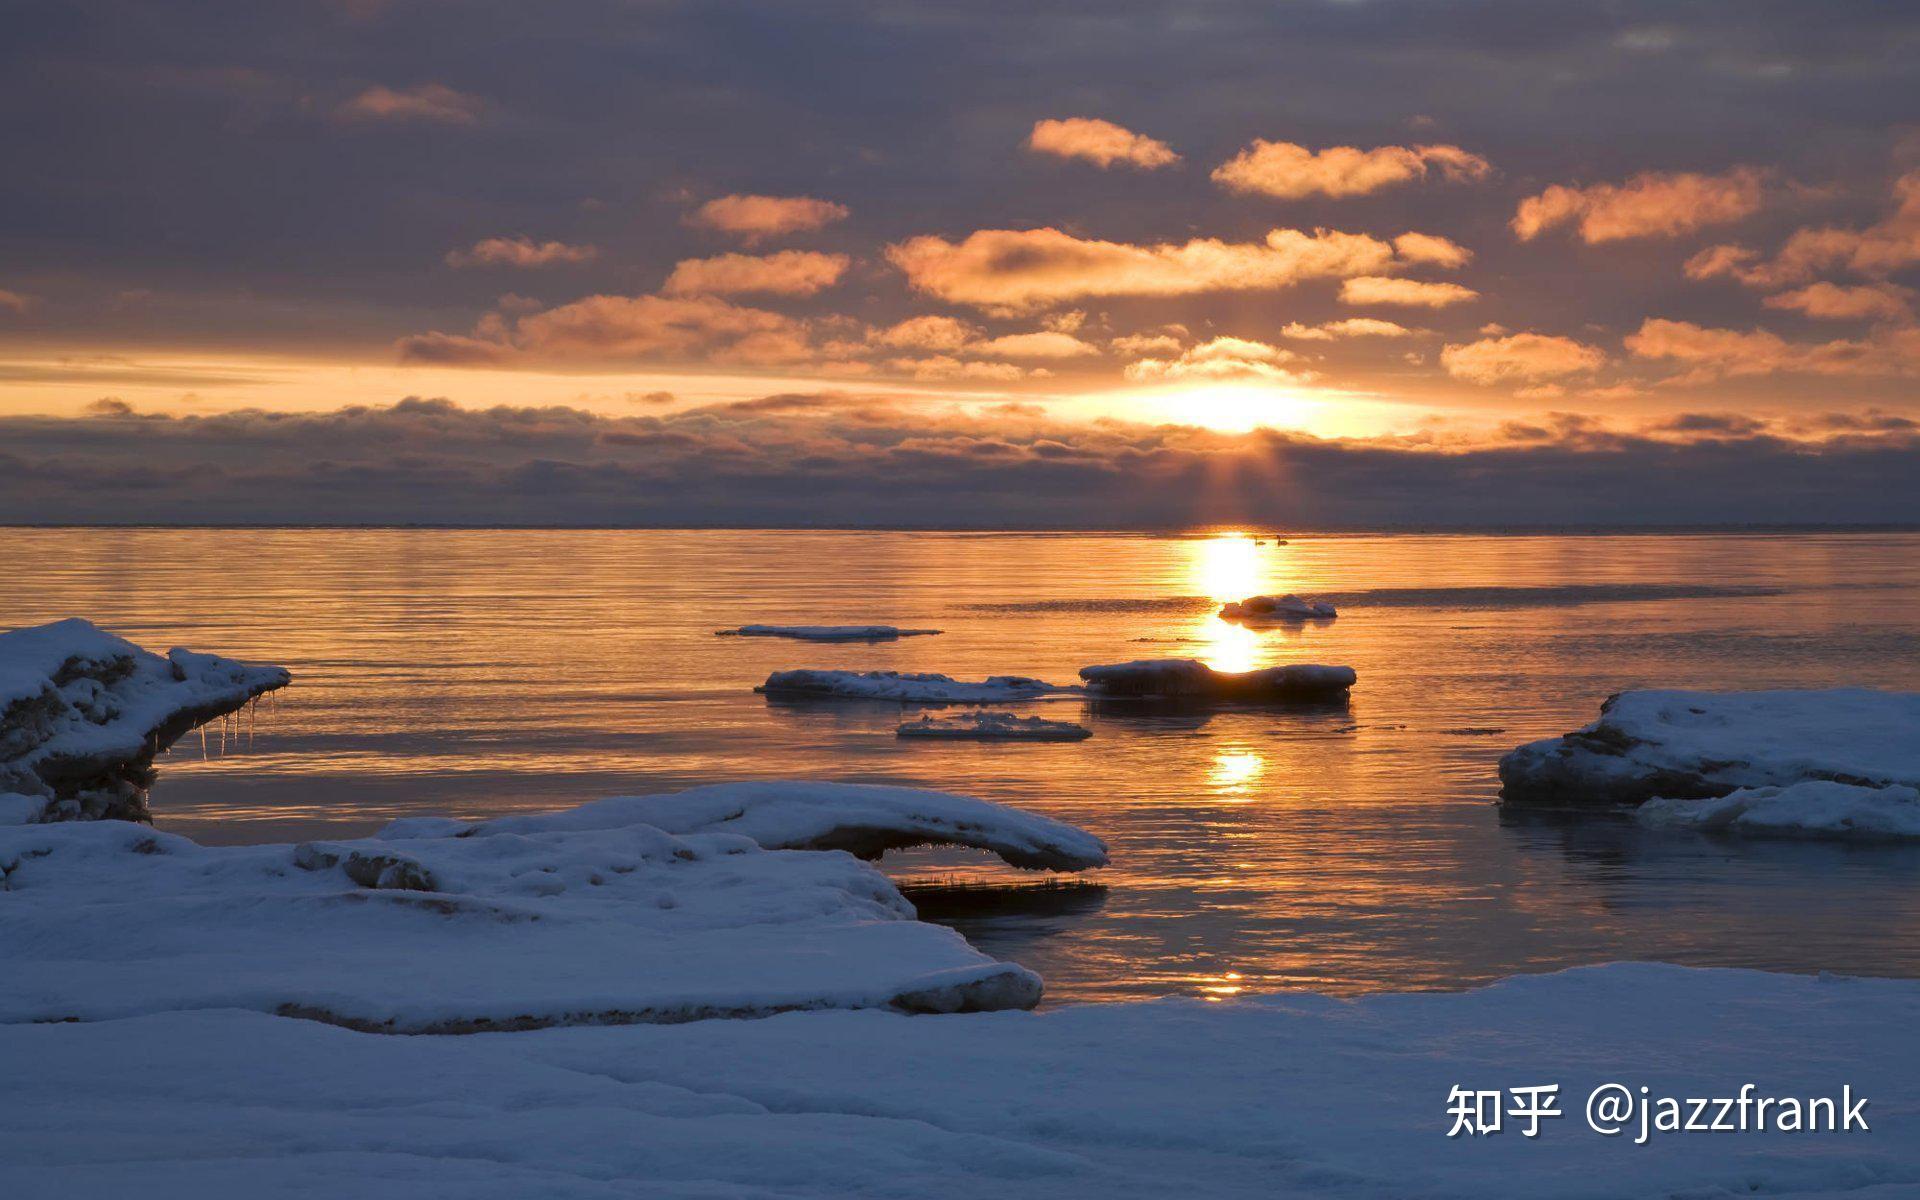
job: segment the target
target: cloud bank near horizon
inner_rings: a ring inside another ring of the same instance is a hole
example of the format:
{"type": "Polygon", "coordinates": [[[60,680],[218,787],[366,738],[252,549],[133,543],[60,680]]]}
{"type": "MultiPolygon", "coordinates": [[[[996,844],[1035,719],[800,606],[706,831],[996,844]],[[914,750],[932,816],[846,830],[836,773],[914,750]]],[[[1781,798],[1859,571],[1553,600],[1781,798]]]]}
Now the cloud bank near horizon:
{"type": "Polygon", "coordinates": [[[741,403],[652,412],[671,397],[642,397],[633,416],[604,416],[565,406],[466,409],[437,398],[303,414],[245,410],[190,417],[144,415],[107,400],[81,418],[0,417],[0,520],[9,523],[421,523],[569,525],[882,525],[975,528],[1172,528],[1246,521],[1294,527],[1770,523],[1892,523],[1920,514],[1920,423],[1897,415],[1824,413],[1770,423],[1739,414],[1698,412],[1627,424],[1562,413],[1472,436],[1441,431],[1387,439],[1327,440],[1263,429],[1241,434],[1112,420],[1068,425],[1027,404],[972,407],[821,394],[776,394],[741,403]]]}

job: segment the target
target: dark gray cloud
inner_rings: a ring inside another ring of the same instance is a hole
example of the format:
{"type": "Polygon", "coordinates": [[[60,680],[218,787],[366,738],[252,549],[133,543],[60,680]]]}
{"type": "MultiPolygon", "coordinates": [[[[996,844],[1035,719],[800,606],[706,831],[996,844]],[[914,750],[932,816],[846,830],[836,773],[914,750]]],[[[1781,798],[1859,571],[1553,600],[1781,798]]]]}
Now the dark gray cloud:
{"type": "Polygon", "coordinates": [[[1240,520],[1301,526],[1426,526],[1538,524],[1887,523],[1920,520],[1920,435],[1911,422],[1869,415],[1764,427],[1725,414],[1699,414],[1627,430],[1578,414],[1509,429],[1492,442],[1467,443],[1440,434],[1389,441],[1327,441],[1269,431],[1235,435],[1177,426],[1059,424],[1021,404],[974,412],[820,394],[612,418],[565,407],[464,409],[442,400],[410,398],[392,406],[291,414],[244,410],[206,416],[153,417],[104,403],[81,419],[0,418],[0,522],[456,523],[1164,528],[1240,520]]]}

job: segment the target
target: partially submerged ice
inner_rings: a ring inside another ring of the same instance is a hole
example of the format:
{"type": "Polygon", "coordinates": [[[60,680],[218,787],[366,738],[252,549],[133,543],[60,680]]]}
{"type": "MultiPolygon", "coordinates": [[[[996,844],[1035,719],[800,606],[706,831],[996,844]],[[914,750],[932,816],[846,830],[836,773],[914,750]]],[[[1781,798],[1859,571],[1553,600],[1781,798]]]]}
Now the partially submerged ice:
{"type": "Polygon", "coordinates": [[[1782,787],[1816,779],[1872,787],[1920,785],[1920,693],[1853,689],[1726,692],[1655,690],[1621,692],[1604,702],[1599,719],[1581,730],[1519,747],[1502,758],[1499,769],[1505,800],[1524,803],[1636,804],[1655,798],[1696,799],[1719,797],[1741,788],[1782,787]]]}
{"type": "Polygon", "coordinates": [[[1333,604],[1289,593],[1281,596],[1254,596],[1224,605],[1217,615],[1227,619],[1259,621],[1292,621],[1331,620],[1337,617],[1337,610],[1333,604]]]}
{"type": "Polygon", "coordinates": [[[1078,672],[1090,695],[1101,697],[1123,697],[1220,702],[1321,702],[1345,700],[1357,677],[1352,667],[1300,663],[1243,672],[1220,672],[1195,659],[1155,659],[1085,667],[1078,672]]]}
{"type": "Polygon", "coordinates": [[[1903,840],[1920,838],[1920,790],[1907,786],[1867,787],[1821,780],[1811,780],[1789,786],[1740,789],[1719,797],[1704,799],[1653,798],[1634,812],[1637,820],[1647,826],[1768,836],[1873,840],[1903,840]]]}
{"type": "Polygon", "coordinates": [[[943,740],[1009,740],[1059,742],[1084,740],[1092,736],[1091,730],[1079,724],[1036,717],[1023,717],[1003,712],[976,712],[958,716],[938,719],[928,716],[897,726],[898,737],[943,740]]]}
{"type": "Polygon", "coordinates": [[[1043,680],[1018,676],[993,676],[981,681],[961,681],[944,674],[889,671],[860,672],[841,670],[797,669],[773,672],[755,691],[773,697],[861,699],[928,704],[987,704],[1031,699],[1063,690],[1043,680]]]}
{"type": "Polygon", "coordinates": [[[870,642],[898,640],[906,637],[938,635],[944,631],[931,628],[905,628],[889,625],[800,625],[748,624],[733,629],[716,631],[716,636],[767,637],[819,642],[870,642]]]}
{"type": "Polygon", "coordinates": [[[286,685],[291,677],[282,667],[250,665],[177,647],[160,656],[77,618],[0,633],[0,824],[94,818],[146,819],[145,791],[152,781],[152,758],[195,726],[236,711],[261,694],[286,685]]]}
{"type": "Polygon", "coordinates": [[[835,1007],[944,1012],[1032,1007],[1042,992],[1037,975],[980,953],[952,930],[918,921],[913,907],[881,872],[855,858],[898,846],[941,842],[992,849],[1017,866],[1073,870],[1107,861],[1100,840],[1068,825],[980,800],[910,789],[803,783],[717,785],[669,795],[612,799],[570,810],[471,823],[435,818],[400,820],[370,839],[217,848],[119,821],[0,828],[0,943],[10,948],[0,980],[0,1022],[101,1020],[168,1011],[242,1008],[380,1032],[454,1033],[578,1024],[668,1022],[835,1007]]]}

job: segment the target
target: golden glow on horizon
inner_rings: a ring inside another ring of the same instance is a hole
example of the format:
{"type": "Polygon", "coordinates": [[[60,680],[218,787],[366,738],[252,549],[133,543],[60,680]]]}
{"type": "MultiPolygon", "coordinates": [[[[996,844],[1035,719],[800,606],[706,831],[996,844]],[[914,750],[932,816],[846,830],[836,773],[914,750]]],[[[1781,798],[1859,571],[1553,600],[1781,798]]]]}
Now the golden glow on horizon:
{"type": "Polygon", "coordinates": [[[1254,382],[1211,382],[1172,389],[1154,398],[1163,411],[1162,420],[1195,424],[1222,432],[1243,433],[1258,427],[1282,429],[1308,429],[1323,406],[1301,389],[1254,382]]]}

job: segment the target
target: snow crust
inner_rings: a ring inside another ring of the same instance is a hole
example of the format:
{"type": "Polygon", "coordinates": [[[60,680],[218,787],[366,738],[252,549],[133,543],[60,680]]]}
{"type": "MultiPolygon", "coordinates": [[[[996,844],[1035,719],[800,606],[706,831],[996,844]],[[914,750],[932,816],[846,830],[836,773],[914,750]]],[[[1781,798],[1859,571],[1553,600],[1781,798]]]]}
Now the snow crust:
{"type": "Polygon", "coordinates": [[[1508,800],[1635,804],[1654,798],[1697,799],[1721,796],[1740,788],[1783,787],[1806,781],[1825,780],[1875,787],[1920,785],[1920,693],[1853,689],[1728,692],[1654,690],[1622,692],[1606,701],[1598,721],[1570,734],[1525,745],[1507,754],[1499,765],[1505,796],[1508,800]]]}
{"type": "Polygon", "coordinates": [[[1098,696],[1246,702],[1299,701],[1336,701],[1344,698],[1357,679],[1352,667],[1311,664],[1296,664],[1243,672],[1218,672],[1196,659],[1153,659],[1081,668],[1079,673],[1090,694],[1098,696]]]}
{"type": "Polygon", "coordinates": [[[1010,675],[992,676],[983,681],[960,681],[944,674],[889,671],[860,672],[841,670],[798,669],[773,672],[756,692],[777,697],[863,699],[926,704],[988,704],[1030,699],[1065,690],[1038,679],[1010,675]]]}
{"type": "Polygon", "coordinates": [[[1636,819],[1650,826],[1765,835],[1876,840],[1920,838],[1920,791],[1905,786],[1867,787],[1824,781],[1809,781],[1785,787],[1767,787],[1737,790],[1721,797],[1697,800],[1661,798],[1648,801],[1635,812],[1636,819]]]}
{"type": "Polygon", "coordinates": [[[1332,603],[1305,598],[1290,593],[1279,596],[1253,596],[1240,601],[1226,603],[1217,614],[1226,619],[1289,621],[1331,620],[1337,617],[1337,610],[1332,603]]]}
{"type": "Polygon", "coordinates": [[[750,624],[727,630],[716,631],[716,636],[771,637],[820,642],[892,641],[906,637],[938,635],[944,631],[930,628],[902,628],[890,625],[794,625],[750,624]]]}
{"type": "Polygon", "coordinates": [[[901,724],[896,731],[899,737],[954,740],[1014,740],[1055,742],[1084,740],[1092,736],[1092,731],[1076,723],[1050,720],[1038,717],[1023,717],[1004,712],[982,711],[946,718],[923,716],[918,720],[901,724]]]}
{"type": "Polygon", "coordinates": [[[1348,1002],[1306,993],[1215,1003],[1184,1000],[934,1017],[860,1011],[790,1013],[764,1020],[573,1028],[460,1037],[385,1037],[235,1009],[166,1013],[104,1023],[0,1026],[0,1154],[9,1200],[170,1200],[332,1195],[384,1200],[603,1200],[607,1197],[717,1197],[1129,1200],[1348,1197],[1370,1200],[1642,1200],[1767,1195],[1809,1200],[1895,1200],[1920,1193],[1920,1140],[1909,1133],[1920,984],[1621,964],[1511,980],[1475,992],[1371,996],[1348,1002]],[[1729,1095],[1751,1080],[1762,1095],[1866,1095],[1872,1133],[1658,1133],[1646,1146],[1590,1132],[1579,1114],[1586,1094],[1610,1080],[1676,1097],[1729,1095]],[[1543,1121],[1540,1135],[1447,1139],[1449,1089],[1559,1083],[1563,1119],[1543,1121]]]}
{"type": "Polygon", "coordinates": [[[255,666],[179,648],[158,656],[79,618],[0,632],[0,823],[113,816],[144,818],[144,792],[153,756],[196,725],[238,709],[254,697],[289,683],[289,672],[274,666],[255,666]]]}
{"type": "Polygon", "coordinates": [[[0,943],[9,949],[0,981],[0,1021],[96,1020],[169,1010],[232,1008],[305,1016],[366,1030],[431,1032],[756,1015],[799,1008],[882,1007],[934,1011],[1032,1006],[1042,987],[1031,971],[981,955],[951,930],[924,923],[884,875],[839,849],[874,855],[891,846],[947,842],[993,849],[1015,865],[1073,870],[1107,861],[1099,839],[1064,824],[971,798],[898,788],[772,783],[718,785],[664,796],[616,798],[570,810],[471,824],[444,819],[403,819],[372,839],[217,848],[119,821],[0,828],[0,943]]]}

